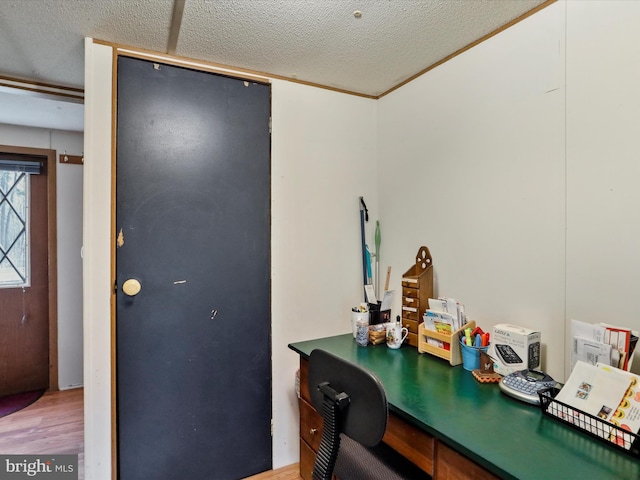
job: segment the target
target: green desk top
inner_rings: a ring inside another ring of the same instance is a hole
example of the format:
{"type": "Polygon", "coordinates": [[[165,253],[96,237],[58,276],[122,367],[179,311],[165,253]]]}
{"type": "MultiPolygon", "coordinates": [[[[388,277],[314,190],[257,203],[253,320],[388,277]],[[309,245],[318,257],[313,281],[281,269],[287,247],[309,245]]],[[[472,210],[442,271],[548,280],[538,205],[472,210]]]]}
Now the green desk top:
{"type": "Polygon", "coordinates": [[[445,361],[428,354],[419,354],[415,347],[405,346],[397,350],[388,349],[385,344],[358,348],[351,334],[295,343],[288,346],[306,359],[313,349],[321,348],[373,371],[381,380],[385,388],[390,410],[437,438],[498,476],[506,478],[543,480],[552,479],[640,479],[640,461],[551,418],[543,415],[538,407],[521,402],[502,394],[497,384],[481,384],[461,366],[452,367],[445,361]]]}

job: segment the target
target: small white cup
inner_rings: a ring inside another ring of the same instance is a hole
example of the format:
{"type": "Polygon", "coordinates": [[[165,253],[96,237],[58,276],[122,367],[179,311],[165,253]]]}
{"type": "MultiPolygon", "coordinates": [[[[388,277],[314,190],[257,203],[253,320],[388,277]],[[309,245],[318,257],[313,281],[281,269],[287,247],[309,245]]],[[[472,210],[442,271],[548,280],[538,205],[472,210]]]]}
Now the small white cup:
{"type": "Polygon", "coordinates": [[[387,325],[386,332],[386,342],[388,347],[394,349],[400,348],[403,342],[406,338],[408,334],[408,329],[400,324],[394,324],[392,323],[387,325]]]}

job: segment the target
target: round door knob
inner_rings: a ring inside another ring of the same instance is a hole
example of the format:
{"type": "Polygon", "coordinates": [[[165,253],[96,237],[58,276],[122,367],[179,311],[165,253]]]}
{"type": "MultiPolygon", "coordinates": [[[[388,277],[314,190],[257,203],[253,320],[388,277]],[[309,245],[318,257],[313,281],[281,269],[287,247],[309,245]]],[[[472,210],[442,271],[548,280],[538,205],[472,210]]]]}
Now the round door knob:
{"type": "Polygon", "coordinates": [[[134,296],[138,294],[141,290],[141,284],[138,280],[134,279],[129,279],[124,282],[122,289],[123,293],[128,296],[134,296]]]}

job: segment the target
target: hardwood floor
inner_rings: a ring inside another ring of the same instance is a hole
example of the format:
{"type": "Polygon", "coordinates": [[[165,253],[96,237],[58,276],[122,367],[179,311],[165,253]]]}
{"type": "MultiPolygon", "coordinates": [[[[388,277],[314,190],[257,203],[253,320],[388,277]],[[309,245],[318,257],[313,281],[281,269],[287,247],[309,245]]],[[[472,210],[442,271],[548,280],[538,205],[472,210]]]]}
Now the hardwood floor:
{"type": "Polygon", "coordinates": [[[302,478],[299,474],[299,464],[296,463],[291,465],[274,470],[262,473],[248,478],[244,480],[302,480],[302,478]]]}
{"type": "MultiPolygon", "coordinates": [[[[0,419],[0,454],[78,454],[79,480],[84,480],[84,434],[83,405],[83,388],[53,392],[48,392],[35,403],[24,409],[0,419]]],[[[250,477],[246,480],[302,480],[299,474],[299,464],[294,464],[289,466],[266,472],[250,477]]]]}
{"type": "Polygon", "coordinates": [[[83,388],[62,391],[48,392],[36,402],[22,410],[4,417],[0,419],[0,453],[5,454],[78,454],[78,462],[79,480],[84,479],[84,447],[83,388]]]}

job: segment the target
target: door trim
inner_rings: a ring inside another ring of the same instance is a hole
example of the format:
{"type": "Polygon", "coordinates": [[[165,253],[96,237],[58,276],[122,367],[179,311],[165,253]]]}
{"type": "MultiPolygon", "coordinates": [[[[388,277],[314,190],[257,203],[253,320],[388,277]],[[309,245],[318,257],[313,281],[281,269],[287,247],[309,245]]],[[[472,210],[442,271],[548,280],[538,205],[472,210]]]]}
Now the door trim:
{"type": "Polygon", "coordinates": [[[232,67],[205,61],[192,59],[140,49],[136,49],[119,46],[114,46],[114,57],[121,56],[159,62],[163,64],[188,68],[194,70],[218,74],[226,76],[263,84],[271,84],[270,77],[261,73],[239,68],[232,67]]]}
{"type": "Polygon", "coordinates": [[[46,160],[47,183],[48,251],[48,307],[49,329],[49,390],[59,390],[58,379],[58,353],[57,278],[57,246],[56,213],[56,150],[25,147],[0,145],[0,151],[7,153],[18,154],[40,157],[46,160]]]}

